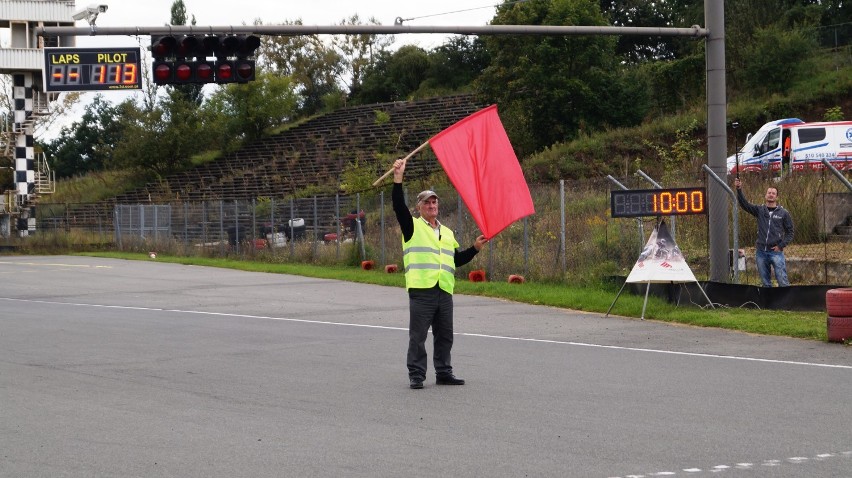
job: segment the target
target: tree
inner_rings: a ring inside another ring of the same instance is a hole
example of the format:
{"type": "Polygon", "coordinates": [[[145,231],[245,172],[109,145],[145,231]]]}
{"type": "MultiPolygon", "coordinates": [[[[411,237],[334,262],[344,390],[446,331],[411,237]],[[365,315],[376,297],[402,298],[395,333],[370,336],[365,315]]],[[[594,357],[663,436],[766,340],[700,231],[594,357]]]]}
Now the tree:
{"type": "Polygon", "coordinates": [[[123,135],[123,127],[120,120],[119,108],[104,100],[102,95],[97,95],[86,108],[80,120],[62,128],[57,138],[42,145],[43,150],[52,161],[57,177],[68,177],[93,171],[100,171],[114,166],[115,150],[123,135]]]}
{"type": "MultiPolygon", "coordinates": [[[[271,73],[290,77],[300,98],[299,116],[308,116],[325,110],[325,106],[330,97],[339,97],[344,93],[338,82],[345,68],[341,54],[331,45],[326,44],[316,35],[298,35],[294,36],[263,36],[258,52],[259,64],[271,73]]],[[[284,24],[301,25],[301,19],[284,24]]]]}
{"type": "Polygon", "coordinates": [[[733,77],[736,85],[742,88],[762,93],[777,92],[786,93],[795,81],[810,73],[813,68],[813,54],[817,48],[816,41],[809,32],[799,29],[789,30],[778,25],[774,25],[756,30],[748,45],[741,49],[740,56],[742,63],[740,69],[734,71],[733,77]]]}
{"type": "MultiPolygon", "coordinates": [[[[651,2],[644,0],[599,0],[600,7],[613,26],[636,27],[685,27],[703,23],[703,0],[669,0],[662,2],[651,2]]],[[[616,53],[623,56],[626,62],[637,63],[654,60],[668,60],[680,58],[690,50],[692,41],[677,37],[656,37],[637,35],[622,35],[617,38],[616,53]]]]}
{"type": "MultiPolygon", "coordinates": [[[[366,71],[374,62],[375,56],[385,51],[393,42],[393,36],[370,34],[337,35],[333,37],[333,46],[339,52],[342,68],[340,82],[348,85],[348,89],[350,96],[359,89],[366,71]]],[[[357,14],[341,21],[340,25],[364,25],[357,14]]],[[[370,25],[380,25],[376,19],[371,17],[366,23],[370,25]]]]}
{"type": "Polygon", "coordinates": [[[471,37],[459,35],[450,38],[443,44],[433,49],[428,55],[429,67],[426,75],[427,79],[420,85],[420,89],[428,92],[432,91],[455,92],[468,86],[483,72],[490,62],[490,57],[483,40],[477,37],[471,37]]]}
{"type": "MultiPolygon", "coordinates": [[[[486,101],[499,103],[506,128],[516,148],[524,155],[578,135],[582,130],[636,124],[645,115],[642,85],[631,84],[624,75],[615,52],[616,41],[613,37],[593,36],[489,36],[485,41],[492,61],[476,82],[477,89],[486,101]]],[[[529,0],[523,3],[507,2],[500,6],[492,24],[545,25],[606,25],[597,3],[590,0],[529,0]]]]}
{"type": "Polygon", "coordinates": [[[149,111],[142,110],[131,100],[126,100],[118,106],[124,127],[124,137],[116,149],[116,156],[119,160],[119,166],[133,169],[145,175],[151,175],[161,178],[186,168],[190,163],[190,158],[199,148],[197,134],[200,130],[196,114],[188,114],[189,104],[180,94],[172,94],[160,105],[149,111]],[[177,117],[186,118],[187,122],[173,121],[177,117]]]}
{"type": "Polygon", "coordinates": [[[357,92],[356,101],[360,103],[367,103],[385,101],[399,101],[409,99],[412,94],[419,89],[422,82],[426,80],[429,69],[429,58],[427,52],[422,48],[412,45],[406,45],[391,53],[385,52],[380,53],[374,65],[367,70],[360,91],[357,92]]]}
{"type": "MultiPolygon", "coordinates": [[[[202,108],[202,117],[207,120],[205,127],[213,129],[230,143],[235,140],[248,141],[257,140],[269,129],[293,119],[297,112],[298,98],[294,90],[294,86],[290,78],[269,73],[260,73],[255,81],[245,84],[232,84],[215,92],[202,108]]],[[[226,143],[219,146],[223,148],[230,146],[226,143]]]]}

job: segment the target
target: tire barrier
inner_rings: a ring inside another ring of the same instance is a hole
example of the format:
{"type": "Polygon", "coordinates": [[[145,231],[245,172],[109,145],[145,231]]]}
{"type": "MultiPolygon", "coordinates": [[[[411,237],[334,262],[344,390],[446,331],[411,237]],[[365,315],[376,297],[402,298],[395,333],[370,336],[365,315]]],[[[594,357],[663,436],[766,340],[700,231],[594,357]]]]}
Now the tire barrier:
{"type": "Polygon", "coordinates": [[[364,270],[372,270],[375,264],[373,260],[369,260],[365,261],[361,261],[361,268],[364,270]]]}
{"type": "Polygon", "coordinates": [[[852,317],[835,317],[829,316],[827,320],[828,340],[830,342],[843,342],[847,340],[852,340],[852,317]]]}
{"type": "Polygon", "coordinates": [[[829,342],[837,342],[852,341],[852,288],[840,288],[827,291],[826,296],[826,308],[828,316],[827,321],[827,334],[829,342]]]}
{"type": "Polygon", "coordinates": [[[468,278],[471,282],[482,282],[486,281],[486,275],[484,270],[474,270],[469,273],[468,278]]]}
{"type": "Polygon", "coordinates": [[[515,284],[520,284],[525,282],[525,278],[521,275],[517,275],[513,274],[508,276],[508,283],[515,284]]]}
{"type": "Polygon", "coordinates": [[[839,288],[837,289],[832,289],[827,291],[826,296],[826,311],[829,316],[840,317],[852,317],[852,288],[839,288]]]}
{"type": "Polygon", "coordinates": [[[385,266],[385,272],[388,273],[395,273],[398,271],[398,267],[397,264],[389,264],[385,266]]]}

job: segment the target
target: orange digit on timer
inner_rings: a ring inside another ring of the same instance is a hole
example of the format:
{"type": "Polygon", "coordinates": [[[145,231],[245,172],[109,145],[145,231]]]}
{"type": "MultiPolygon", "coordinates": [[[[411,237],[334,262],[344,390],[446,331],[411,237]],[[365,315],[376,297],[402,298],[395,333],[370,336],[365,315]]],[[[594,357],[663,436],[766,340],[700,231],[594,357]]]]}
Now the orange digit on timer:
{"type": "Polygon", "coordinates": [[[137,73],[136,69],[136,65],[132,63],[124,64],[123,81],[124,84],[136,84],[136,77],[137,73]]]}
{"type": "Polygon", "coordinates": [[[106,69],[105,65],[97,65],[95,68],[97,72],[93,76],[93,77],[97,83],[101,83],[101,84],[105,83],[106,79],[106,69]]]}

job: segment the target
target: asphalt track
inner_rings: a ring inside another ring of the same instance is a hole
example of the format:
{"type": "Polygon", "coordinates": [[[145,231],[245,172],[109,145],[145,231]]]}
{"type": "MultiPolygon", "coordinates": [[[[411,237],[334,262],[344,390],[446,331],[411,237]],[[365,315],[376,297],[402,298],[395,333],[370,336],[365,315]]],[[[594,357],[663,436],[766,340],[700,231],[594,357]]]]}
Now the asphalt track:
{"type": "Polygon", "coordinates": [[[424,390],[409,390],[404,360],[407,337],[407,299],[402,289],[297,277],[158,263],[62,256],[0,257],[0,477],[602,477],[852,477],[852,349],[841,345],[680,326],[456,295],[454,367],[466,386],[436,386],[431,375],[424,390]]]}

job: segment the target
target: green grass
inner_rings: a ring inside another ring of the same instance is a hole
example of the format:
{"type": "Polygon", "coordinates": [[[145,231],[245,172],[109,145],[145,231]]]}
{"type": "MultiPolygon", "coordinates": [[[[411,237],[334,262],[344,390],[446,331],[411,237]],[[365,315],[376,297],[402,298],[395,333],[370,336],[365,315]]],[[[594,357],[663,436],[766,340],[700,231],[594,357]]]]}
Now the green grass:
{"type": "MultiPolygon", "coordinates": [[[[823,341],[827,340],[826,317],[825,312],[796,312],[734,308],[705,309],[693,306],[675,306],[655,297],[649,297],[645,315],[645,319],[694,326],[719,328],[757,334],[781,336],[823,341]]],[[[546,283],[534,283],[512,284],[501,282],[482,282],[474,283],[460,278],[456,285],[456,293],[499,298],[524,303],[591,312],[606,313],[619,290],[614,286],[583,287],[546,283]]],[[[388,274],[381,270],[366,271],[359,268],[339,266],[318,266],[294,263],[278,264],[227,259],[170,256],[158,255],[156,261],[182,264],[225,268],[255,272],[286,274],[404,288],[404,276],[400,273],[388,274]]],[[[637,318],[641,316],[644,297],[624,292],[618,299],[611,314],[637,318]]],[[[90,256],[135,260],[151,260],[143,253],[98,252],[78,254],[90,256]]]]}

